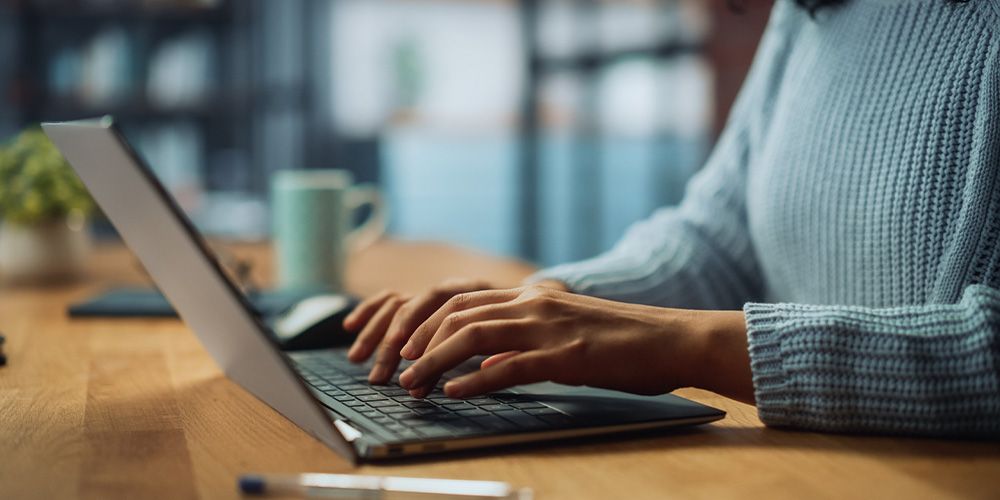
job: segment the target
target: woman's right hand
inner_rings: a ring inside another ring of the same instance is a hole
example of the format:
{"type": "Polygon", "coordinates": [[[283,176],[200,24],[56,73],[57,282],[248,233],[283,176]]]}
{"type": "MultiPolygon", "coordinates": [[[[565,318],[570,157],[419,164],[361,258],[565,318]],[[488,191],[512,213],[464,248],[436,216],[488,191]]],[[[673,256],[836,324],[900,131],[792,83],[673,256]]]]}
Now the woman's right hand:
{"type": "Polygon", "coordinates": [[[369,375],[369,382],[375,384],[386,384],[392,377],[401,362],[400,351],[415,330],[436,311],[455,295],[493,288],[488,282],[480,280],[457,279],[447,281],[421,294],[411,297],[389,290],[382,291],[362,301],[343,321],[344,328],[350,332],[360,332],[348,352],[348,358],[355,363],[364,362],[375,353],[375,363],[369,375]]]}

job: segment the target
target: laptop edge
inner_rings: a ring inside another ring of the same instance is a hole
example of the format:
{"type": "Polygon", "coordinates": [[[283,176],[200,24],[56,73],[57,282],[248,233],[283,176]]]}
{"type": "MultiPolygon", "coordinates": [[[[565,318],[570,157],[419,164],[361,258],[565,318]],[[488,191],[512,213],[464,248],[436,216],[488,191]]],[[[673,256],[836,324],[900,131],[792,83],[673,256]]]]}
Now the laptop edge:
{"type": "Polygon", "coordinates": [[[266,333],[267,327],[248,305],[183,212],[125,140],[109,116],[98,120],[42,124],[43,129],[69,161],[122,237],[218,365],[227,376],[351,462],[357,464],[358,458],[354,448],[337,429],[275,343],[266,333]]]}

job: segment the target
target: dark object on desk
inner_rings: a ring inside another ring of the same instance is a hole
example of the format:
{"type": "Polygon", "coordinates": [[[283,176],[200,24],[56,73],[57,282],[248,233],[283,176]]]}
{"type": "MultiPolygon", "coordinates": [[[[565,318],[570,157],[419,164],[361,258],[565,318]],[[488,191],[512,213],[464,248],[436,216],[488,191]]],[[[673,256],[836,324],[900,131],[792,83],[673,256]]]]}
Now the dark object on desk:
{"type": "MultiPolygon", "coordinates": [[[[342,325],[343,319],[357,303],[356,299],[346,295],[332,294],[322,289],[298,289],[294,290],[278,290],[250,293],[247,297],[252,307],[274,331],[278,344],[285,350],[321,349],[344,346],[350,343],[354,336],[344,331],[342,325]]],[[[111,317],[128,318],[151,317],[169,318],[177,317],[176,313],[160,292],[152,289],[138,288],[120,288],[109,290],[83,302],[71,305],[68,310],[70,316],[75,318],[94,317],[111,317]]]]}
{"type": "MultiPolygon", "coordinates": [[[[113,288],[80,303],[72,304],[68,310],[70,317],[177,317],[177,313],[158,290],[146,288],[113,288]]],[[[247,296],[254,310],[264,318],[277,316],[289,310],[296,304],[305,299],[328,291],[320,289],[297,289],[254,292],[247,296]]]]}
{"type": "Polygon", "coordinates": [[[350,344],[355,336],[345,331],[342,324],[345,317],[359,303],[356,299],[347,295],[333,294],[321,294],[300,301],[287,311],[267,321],[282,350],[289,351],[344,347],[350,344]]]}
{"type": "Polygon", "coordinates": [[[5,342],[5,338],[1,333],[0,335],[0,366],[5,366],[7,361],[7,359],[3,349],[3,346],[5,342]]]}

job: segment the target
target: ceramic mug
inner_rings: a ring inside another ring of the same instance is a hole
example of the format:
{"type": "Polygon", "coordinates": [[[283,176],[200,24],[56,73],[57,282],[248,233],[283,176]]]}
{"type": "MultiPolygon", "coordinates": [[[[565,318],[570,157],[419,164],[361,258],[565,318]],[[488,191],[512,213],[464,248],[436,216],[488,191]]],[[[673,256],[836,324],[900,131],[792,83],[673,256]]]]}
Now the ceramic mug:
{"type": "Polygon", "coordinates": [[[343,170],[312,170],[282,170],[275,173],[272,179],[272,227],[276,253],[278,284],[283,288],[328,287],[335,291],[343,291],[344,271],[348,255],[373,243],[384,233],[386,224],[383,199],[377,188],[371,185],[354,185],[351,172],[343,170]],[[371,206],[371,213],[365,222],[355,228],[354,222],[357,210],[365,206],[371,206]]]}

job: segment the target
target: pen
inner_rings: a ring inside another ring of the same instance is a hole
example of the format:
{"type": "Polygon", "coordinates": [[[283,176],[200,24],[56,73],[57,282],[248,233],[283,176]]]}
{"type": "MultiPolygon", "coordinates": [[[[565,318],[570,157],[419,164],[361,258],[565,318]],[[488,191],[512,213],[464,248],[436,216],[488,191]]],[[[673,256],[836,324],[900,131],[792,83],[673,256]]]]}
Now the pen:
{"type": "Polygon", "coordinates": [[[249,474],[239,477],[238,486],[241,492],[248,495],[295,495],[311,498],[326,498],[368,500],[411,499],[435,497],[439,498],[531,500],[533,496],[532,490],[528,488],[516,489],[504,482],[358,475],[307,473],[294,475],[249,474]]]}

